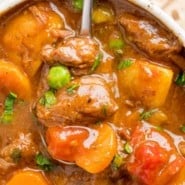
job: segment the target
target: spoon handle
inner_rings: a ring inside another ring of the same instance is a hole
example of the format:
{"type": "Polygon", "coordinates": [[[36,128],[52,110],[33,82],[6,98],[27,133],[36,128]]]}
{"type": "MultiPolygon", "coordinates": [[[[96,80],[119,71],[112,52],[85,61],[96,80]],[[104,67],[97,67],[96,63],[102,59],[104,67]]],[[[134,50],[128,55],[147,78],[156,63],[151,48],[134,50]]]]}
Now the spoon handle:
{"type": "Polygon", "coordinates": [[[81,26],[80,35],[83,36],[91,36],[91,14],[92,10],[93,0],[84,0],[83,2],[83,6],[82,19],[81,26]]]}

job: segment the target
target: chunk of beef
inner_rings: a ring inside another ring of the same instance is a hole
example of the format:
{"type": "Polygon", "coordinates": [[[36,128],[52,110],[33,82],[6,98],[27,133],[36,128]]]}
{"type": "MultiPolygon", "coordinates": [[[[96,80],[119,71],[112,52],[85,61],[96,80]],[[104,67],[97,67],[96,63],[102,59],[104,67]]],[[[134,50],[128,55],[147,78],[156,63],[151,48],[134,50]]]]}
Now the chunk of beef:
{"type": "Polygon", "coordinates": [[[1,174],[5,173],[8,169],[12,168],[16,165],[13,163],[8,162],[1,158],[0,159],[0,174],[1,174]]]}
{"type": "Polygon", "coordinates": [[[178,52],[182,49],[181,48],[180,44],[174,35],[163,28],[156,22],[153,21],[146,18],[141,17],[137,17],[133,15],[125,13],[121,16],[119,20],[122,26],[125,28],[126,34],[131,42],[135,43],[139,48],[150,55],[154,57],[161,57],[165,56],[165,59],[169,54],[178,52]]]}
{"type": "Polygon", "coordinates": [[[68,88],[64,88],[60,90],[56,93],[57,103],[49,108],[47,108],[38,103],[36,109],[38,118],[40,122],[46,125],[61,124],[91,124],[106,118],[107,116],[111,116],[118,108],[118,107],[106,83],[103,79],[98,76],[85,76],[81,78],[74,80],[68,88]],[[75,86],[75,84],[76,88],[70,88],[75,86]]]}
{"type": "Polygon", "coordinates": [[[15,139],[9,144],[0,150],[0,157],[7,161],[8,162],[13,162],[12,160],[12,156],[15,150],[20,151],[21,155],[21,157],[26,158],[30,157],[36,154],[37,150],[37,147],[35,143],[31,134],[29,132],[28,134],[20,133],[18,137],[18,138],[15,139]]]}
{"type": "Polygon", "coordinates": [[[62,29],[52,29],[50,32],[50,33],[54,38],[58,39],[62,39],[73,36],[75,35],[74,31],[70,30],[62,29]]]}
{"type": "Polygon", "coordinates": [[[93,64],[95,60],[95,59],[99,53],[99,46],[93,39],[86,37],[70,37],[72,38],[68,38],[58,45],[56,48],[50,45],[47,45],[43,48],[42,53],[43,58],[45,61],[50,63],[55,62],[59,62],[64,65],[76,68],[84,69],[85,68],[90,68],[93,64]]]}

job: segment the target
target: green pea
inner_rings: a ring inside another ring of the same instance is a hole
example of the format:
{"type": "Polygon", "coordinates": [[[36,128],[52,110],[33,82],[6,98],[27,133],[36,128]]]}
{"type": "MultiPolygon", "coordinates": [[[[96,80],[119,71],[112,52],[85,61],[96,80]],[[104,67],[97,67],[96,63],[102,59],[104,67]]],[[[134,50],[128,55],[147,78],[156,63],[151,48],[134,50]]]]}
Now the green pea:
{"type": "Polygon", "coordinates": [[[63,87],[69,83],[71,78],[70,72],[69,71],[66,67],[62,66],[55,66],[50,69],[47,77],[48,83],[50,87],[51,88],[55,89],[59,89],[63,87]]]}
{"type": "Polygon", "coordinates": [[[73,0],[72,3],[73,7],[77,10],[82,10],[83,6],[83,0],[73,0]]]}

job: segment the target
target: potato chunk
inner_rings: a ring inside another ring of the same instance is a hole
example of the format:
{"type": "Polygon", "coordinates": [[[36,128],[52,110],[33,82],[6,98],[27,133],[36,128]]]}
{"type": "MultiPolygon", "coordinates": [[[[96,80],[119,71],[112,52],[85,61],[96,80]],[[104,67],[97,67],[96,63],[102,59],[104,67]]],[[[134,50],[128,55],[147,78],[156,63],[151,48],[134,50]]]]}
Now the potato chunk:
{"type": "Polygon", "coordinates": [[[22,12],[22,13],[15,16],[7,22],[1,33],[2,43],[3,48],[8,52],[6,54],[9,60],[12,61],[24,69],[24,70],[29,76],[33,76],[37,71],[41,64],[41,59],[40,52],[42,47],[46,44],[53,43],[56,39],[52,34],[53,31],[63,29],[64,25],[63,20],[50,8],[48,3],[41,3],[32,6],[22,12]]]}
{"type": "Polygon", "coordinates": [[[150,108],[154,107],[158,107],[162,105],[165,101],[167,95],[171,84],[172,83],[173,71],[167,68],[153,64],[147,62],[143,60],[144,61],[136,61],[129,67],[123,70],[120,70],[119,74],[120,82],[121,80],[121,85],[125,90],[129,97],[133,98],[140,101],[146,106],[150,108]]]}

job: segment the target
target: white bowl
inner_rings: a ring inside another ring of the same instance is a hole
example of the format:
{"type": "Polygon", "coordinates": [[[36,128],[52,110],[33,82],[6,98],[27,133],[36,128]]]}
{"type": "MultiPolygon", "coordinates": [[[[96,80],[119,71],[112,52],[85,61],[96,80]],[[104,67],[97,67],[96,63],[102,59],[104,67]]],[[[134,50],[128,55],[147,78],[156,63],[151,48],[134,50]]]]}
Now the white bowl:
{"type": "Polygon", "coordinates": [[[149,0],[127,0],[130,2],[138,6],[147,11],[159,20],[170,30],[174,33],[185,48],[185,30],[178,24],[166,13],[159,7],[155,4],[149,0]]]}
{"type": "Polygon", "coordinates": [[[12,8],[18,5],[19,4],[24,2],[25,1],[27,0],[0,0],[0,15],[4,14],[6,12],[12,8]]]}
{"type": "MultiPolygon", "coordinates": [[[[138,6],[147,11],[159,20],[170,30],[174,33],[185,48],[185,30],[182,29],[172,18],[159,7],[149,0],[127,0],[130,2],[138,6]]],[[[24,2],[28,0],[0,0],[0,15],[1,15],[17,5],[24,2]]]]}

